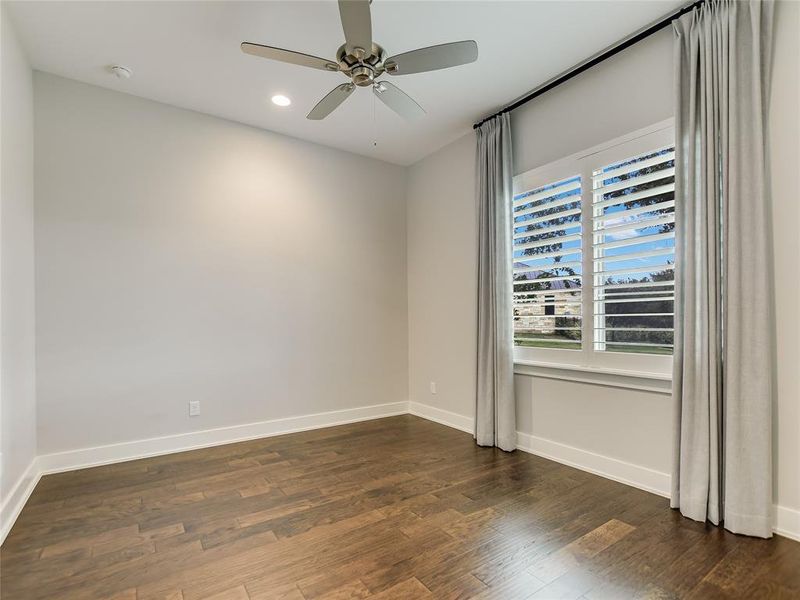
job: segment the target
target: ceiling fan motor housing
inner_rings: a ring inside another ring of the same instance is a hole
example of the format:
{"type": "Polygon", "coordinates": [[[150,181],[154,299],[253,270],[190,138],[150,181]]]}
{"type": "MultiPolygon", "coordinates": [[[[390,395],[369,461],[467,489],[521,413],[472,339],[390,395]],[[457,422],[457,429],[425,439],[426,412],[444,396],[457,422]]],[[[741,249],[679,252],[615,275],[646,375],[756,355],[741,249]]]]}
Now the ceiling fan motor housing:
{"type": "Polygon", "coordinates": [[[383,62],[385,58],[385,52],[383,48],[377,44],[373,42],[370,53],[366,54],[362,49],[358,48],[348,51],[347,45],[342,45],[337,52],[337,58],[341,71],[350,78],[355,85],[362,87],[370,86],[378,76],[384,72],[383,62]]]}

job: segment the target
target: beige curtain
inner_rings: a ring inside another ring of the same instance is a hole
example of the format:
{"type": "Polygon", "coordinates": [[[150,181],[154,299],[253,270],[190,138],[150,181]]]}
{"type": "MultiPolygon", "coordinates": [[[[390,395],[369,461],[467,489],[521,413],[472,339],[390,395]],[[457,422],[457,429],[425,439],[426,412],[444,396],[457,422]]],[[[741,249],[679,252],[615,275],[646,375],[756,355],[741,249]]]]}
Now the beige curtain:
{"type": "Polygon", "coordinates": [[[765,131],[773,9],[772,2],[719,0],[706,3],[675,21],[676,107],[676,329],[673,389],[675,412],[675,436],[671,504],[689,518],[721,524],[733,532],[763,537],[772,536],[772,353],[774,338],[771,322],[772,297],[768,202],[765,156],[765,131]]]}
{"type": "Polygon", "coordinates": [[[516,449],[516,422],[513,383],[513,353],[511,235],[513,185],[510,116],[506,113],[486,121],[477,129],[477,194],[479,238],[478,273],[478,333],[477,388],[474,438],[480,446],[497,446],[508,452],[516,449]]]}

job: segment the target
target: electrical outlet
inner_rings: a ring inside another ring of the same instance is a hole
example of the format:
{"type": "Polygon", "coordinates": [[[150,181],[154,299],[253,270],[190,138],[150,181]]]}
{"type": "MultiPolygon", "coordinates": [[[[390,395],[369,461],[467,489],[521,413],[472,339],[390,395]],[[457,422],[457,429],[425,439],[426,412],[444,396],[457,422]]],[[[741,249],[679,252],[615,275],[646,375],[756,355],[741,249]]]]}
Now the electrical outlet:
{"type": "Polygon", "coordinates": [[[200,413],[200,403],[199,399],[194,401],[189,401],[189,416],[198,416],[200,413]]]}
{"type": "Polygon", "coordinates": [[[436,394],[437,392],[436,382],[432,382],[434,381],[430,382],[430,393],[432,394],[436,394]]]}

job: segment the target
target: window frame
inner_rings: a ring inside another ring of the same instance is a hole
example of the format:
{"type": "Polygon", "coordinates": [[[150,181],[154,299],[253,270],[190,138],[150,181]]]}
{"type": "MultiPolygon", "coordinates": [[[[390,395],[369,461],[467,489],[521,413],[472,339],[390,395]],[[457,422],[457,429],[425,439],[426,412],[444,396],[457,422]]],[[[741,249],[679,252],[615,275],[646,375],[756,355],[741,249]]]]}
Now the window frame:
{"type": "Polygon", "coordinates": [[[600,370],[636,373],[661,378],[671,376],[673,355],[645,354],[594,350],[595,317],[594,310],[594,238],[593,223],[594,205],[593,174],[595,169],[660,148],[675,145],[674,119],[671,118],[629,133],[572,155],[535,168],[515,176],[513,182],[513,196],[571,177],[580,176],[581,186],[581,321],[581,349],[566,349],[514,346],[514,361],[518,364],[579,368],[595,371],[600,370]]]}

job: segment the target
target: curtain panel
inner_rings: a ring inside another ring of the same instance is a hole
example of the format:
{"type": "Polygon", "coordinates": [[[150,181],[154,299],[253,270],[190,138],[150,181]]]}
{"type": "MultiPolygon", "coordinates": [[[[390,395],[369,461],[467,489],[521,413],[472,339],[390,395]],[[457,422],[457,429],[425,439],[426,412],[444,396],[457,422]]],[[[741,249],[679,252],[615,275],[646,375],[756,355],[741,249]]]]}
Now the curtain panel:
{"type": "Polygon", "coordinates": [[[516,423],[513,381],[513,352],[511,234],[513,185],[510,116],[506,113],[488,120],[477,129],[476,182],[478,212],[478,326],[477,386],[474,437],[480,446],[497,446],[508,452],[516,449],[516,423]]]}
{"type": "Polygon", "coordinates": [[[675,415],[671,506],[689,518],[721,524],[732,532],[764,537],[772,536],[772,394],[774,333],[771,313],[773,305],[765,135],[773,13],[772,1],[711,0],[675,21],[676,109],[676,328],[673,387],[675,415]]]}

